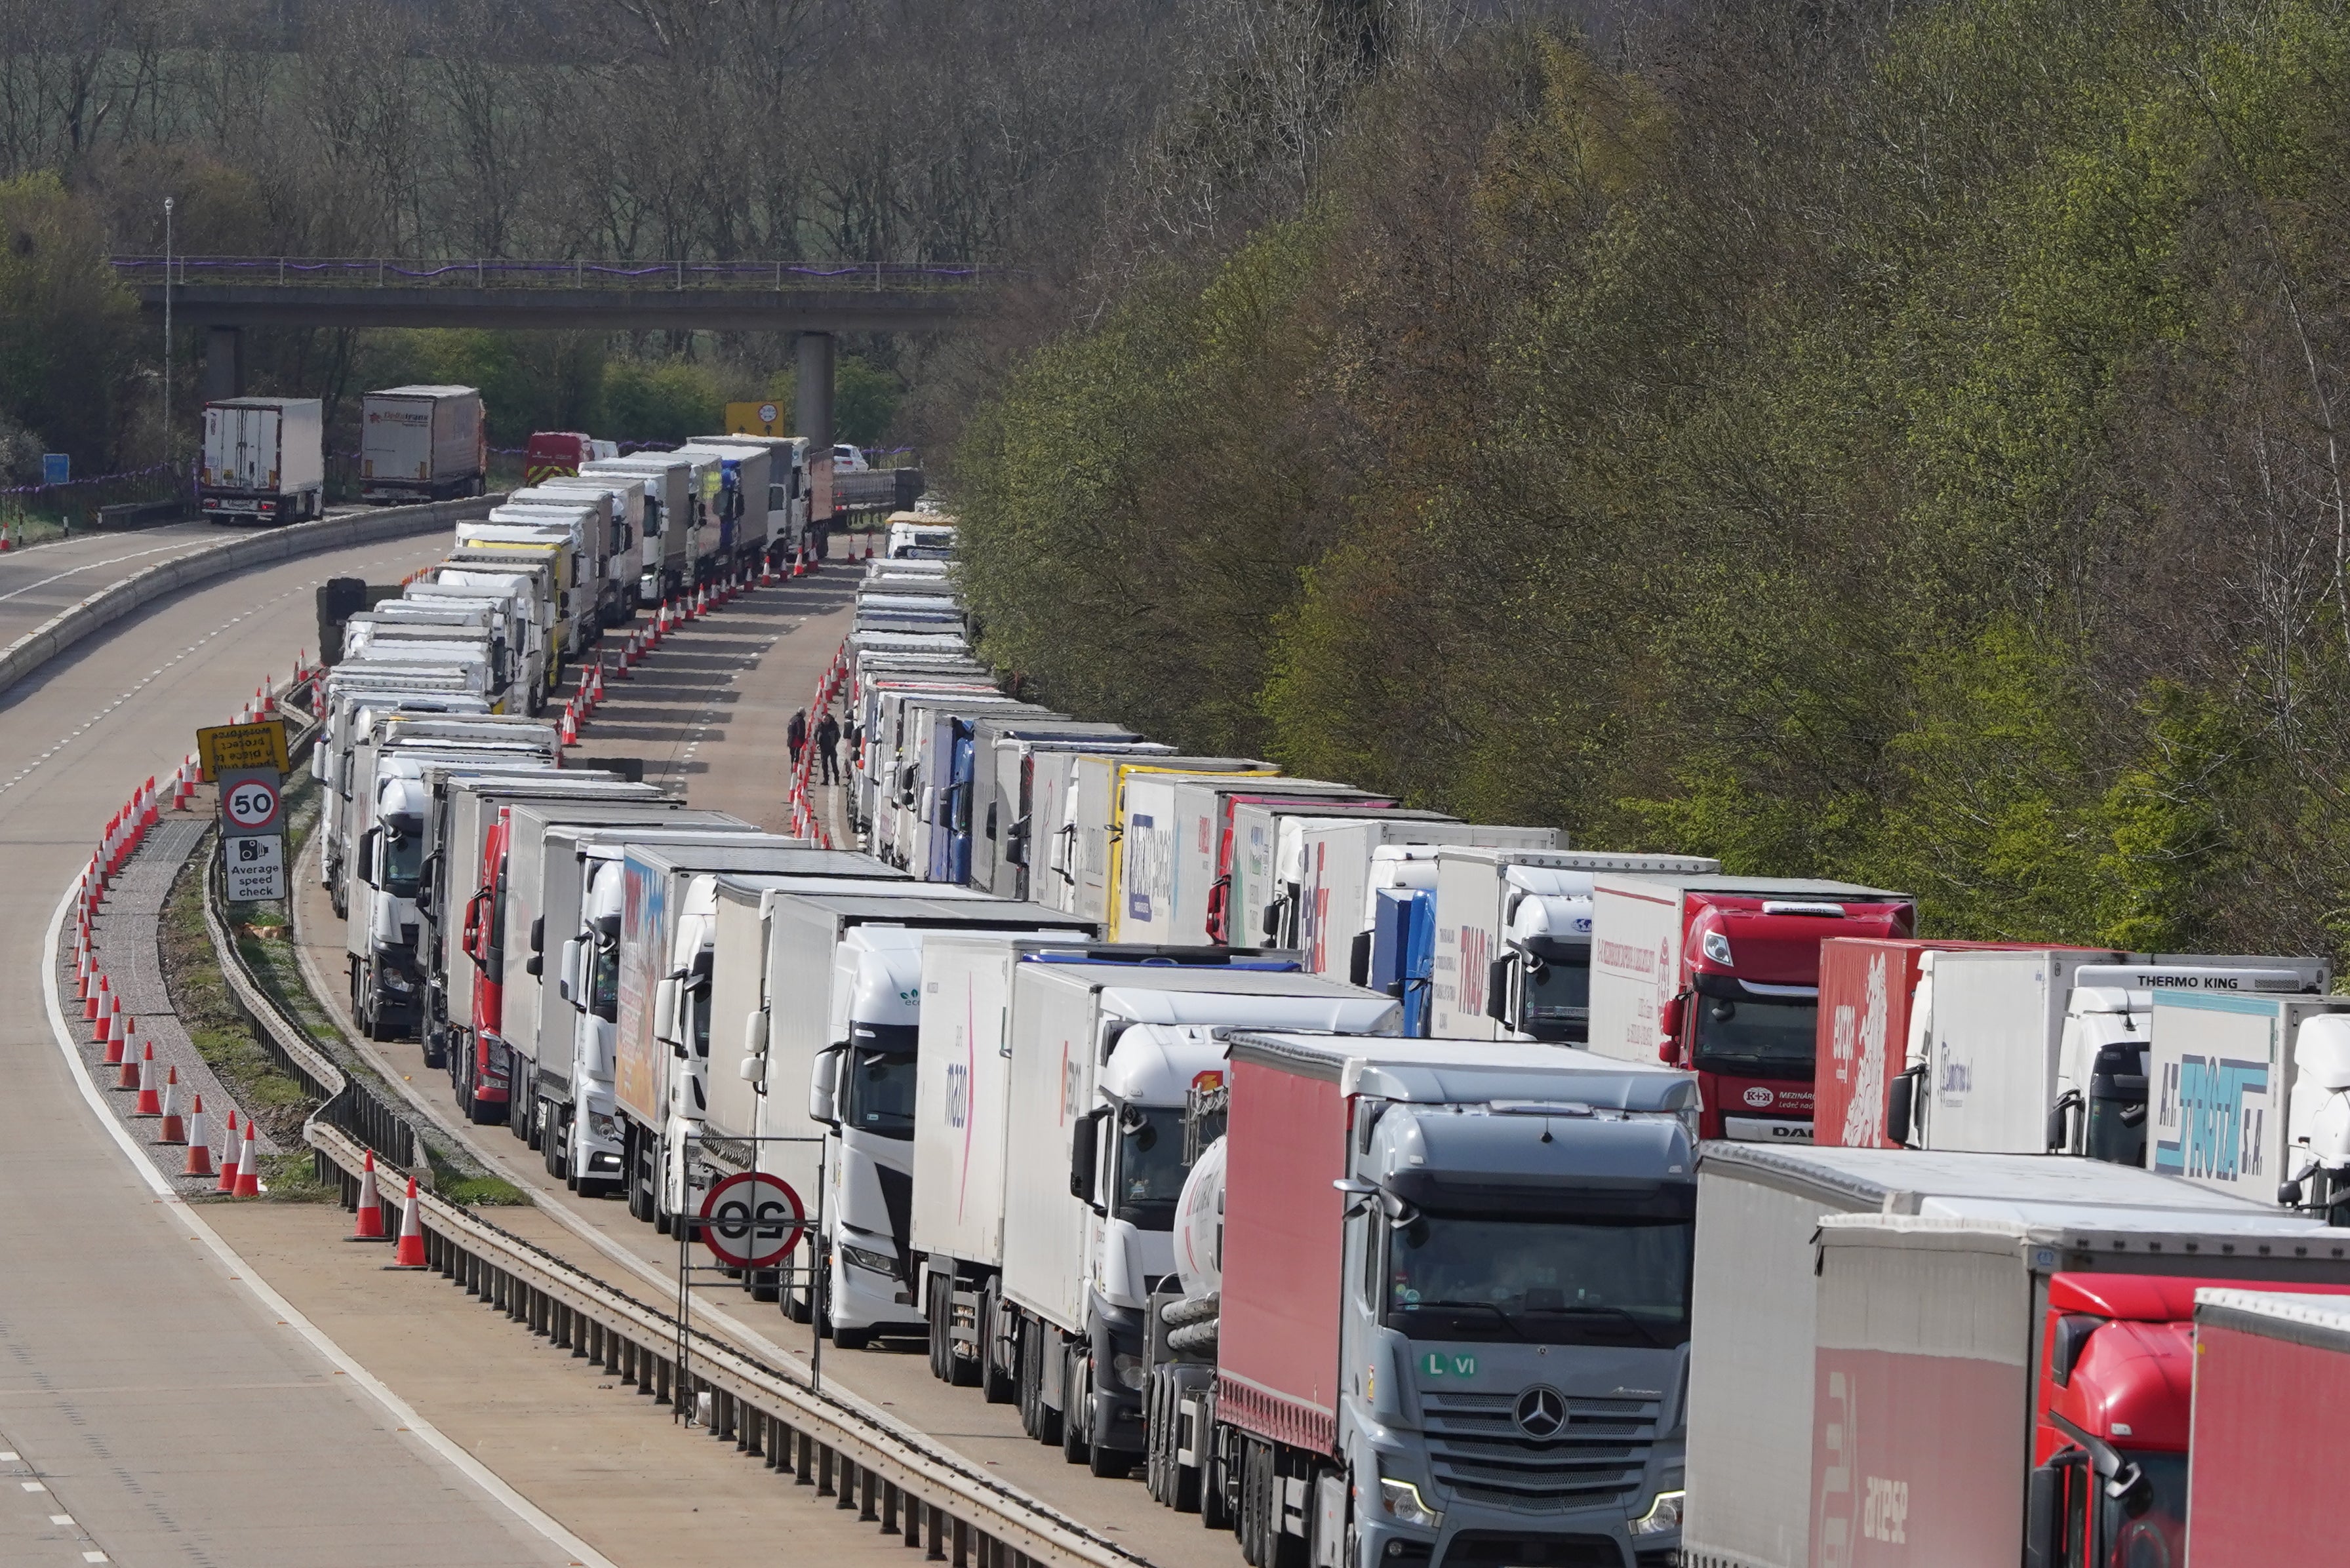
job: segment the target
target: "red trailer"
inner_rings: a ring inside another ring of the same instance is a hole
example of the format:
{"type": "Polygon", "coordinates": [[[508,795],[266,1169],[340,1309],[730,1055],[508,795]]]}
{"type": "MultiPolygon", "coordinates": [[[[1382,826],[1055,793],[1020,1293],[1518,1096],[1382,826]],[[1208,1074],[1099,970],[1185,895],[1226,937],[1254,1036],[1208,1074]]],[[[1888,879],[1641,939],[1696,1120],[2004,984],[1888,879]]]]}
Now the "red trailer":
{"type": "Polygon", "coordinates": [[[596,457],[593,440],[584,433],[563,431],[533,432],[526,443],[525,467],[525,485],[536,485],[549,478],[578,474],[581,464],[596,457]]]}
{"type": "Polygon", "coordinates": [[[2291,1293],[2210,1288],[2195,1293],[2194,1364],[2188,1549],[2196,1568],[2275,1568],[2279,1564],[2336,1563],[2350,1548],[2327,1544],[2344,1534],[2338,1476],[2330,1443],[2334,1420],[2350,1404],[2350,1300],[2294,1286],[2291,1293]]]}

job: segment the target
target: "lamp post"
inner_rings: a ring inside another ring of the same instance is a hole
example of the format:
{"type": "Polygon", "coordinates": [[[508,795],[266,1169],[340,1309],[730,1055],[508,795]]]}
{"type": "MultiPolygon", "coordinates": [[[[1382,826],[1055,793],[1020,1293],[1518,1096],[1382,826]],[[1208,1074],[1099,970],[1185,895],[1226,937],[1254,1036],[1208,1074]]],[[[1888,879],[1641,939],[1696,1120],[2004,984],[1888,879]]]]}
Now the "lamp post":
{"type": "Polygon", "coordinates": [[[168,196],[163,199],[163,209],[166,221],[165,260],[166,265],[163,293],[164,322],[162,405],[164,462],[168,465],[173,462],[172,369],[172,227],[173,198],[168,196]]]}

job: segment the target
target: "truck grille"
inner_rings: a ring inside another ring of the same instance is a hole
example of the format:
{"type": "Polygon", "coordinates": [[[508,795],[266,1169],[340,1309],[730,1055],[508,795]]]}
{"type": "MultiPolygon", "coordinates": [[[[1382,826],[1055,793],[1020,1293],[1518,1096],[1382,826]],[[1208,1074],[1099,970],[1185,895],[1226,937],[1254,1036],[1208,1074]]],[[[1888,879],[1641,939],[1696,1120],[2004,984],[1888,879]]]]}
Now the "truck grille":
{"type": "Polygon", "coordinates": [[[1632,1399],[1568,1398],[1568,1426],[1558,1437],[1537,1442],[1517,1428],[1514,1394],[1423,1393],[1421,1399],[1434,1479],[1466,1500],[1523,1512],[1554,1513],[1627,1499],[1641,1483],[1661,1410],[1658,1402],[1632,1399]]]}

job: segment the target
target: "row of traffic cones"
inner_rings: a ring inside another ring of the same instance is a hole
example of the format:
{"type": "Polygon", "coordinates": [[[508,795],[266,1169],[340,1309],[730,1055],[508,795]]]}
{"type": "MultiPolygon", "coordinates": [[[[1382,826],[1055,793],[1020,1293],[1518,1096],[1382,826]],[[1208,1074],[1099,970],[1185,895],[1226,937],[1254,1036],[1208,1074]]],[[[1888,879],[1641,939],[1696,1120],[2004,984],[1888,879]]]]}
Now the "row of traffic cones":
{"type": "MultiPolygon", "coordinates": [[[[623,680],[673,631],[732,601],[754,585],[748,574],[737,574],[716,585],[705,585],[688,597],[674,601],[664,598],[649,627],[632,635],[620,651],[612,671],[614,678],[623,680]]],[[[588,671],[575,695],[567,702],[558,722],[560,745],[567,748],[579,745],[580,730],[606,697],[606,665],[601,659],[588,671]]]]}
{"type": "MultiPolygon", "coordinates": [[[[410,1271],[428,1268],[421,1230],[421,1207],[417,1179],[411,1174],[407,1180],[406,1194],[393,1262],[384,1267],[392,1270],[410,1271]]],[[[377,1183],[373,1150],[367,1150],[356,1210],[354,1233],[347,1240],[359,1242],[379,1242],[395,1240],[386,1233],[382,1204],[377,1183]]]]}

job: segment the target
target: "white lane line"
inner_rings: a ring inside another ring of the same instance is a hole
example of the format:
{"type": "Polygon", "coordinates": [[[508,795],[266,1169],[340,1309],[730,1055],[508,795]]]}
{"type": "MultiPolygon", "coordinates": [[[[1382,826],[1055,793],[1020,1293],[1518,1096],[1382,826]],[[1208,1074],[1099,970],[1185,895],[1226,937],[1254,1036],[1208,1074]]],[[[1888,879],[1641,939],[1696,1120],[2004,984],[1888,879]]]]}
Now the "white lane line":
{"type": "Polygon", "coordinates": [[[208,547],[203,544],[181,540],[175,544],[94,561],[52,575],[0,596],[0,603],[16,597],[68,577],[99,567],[176,550],[193,551],[208,547]]]}

